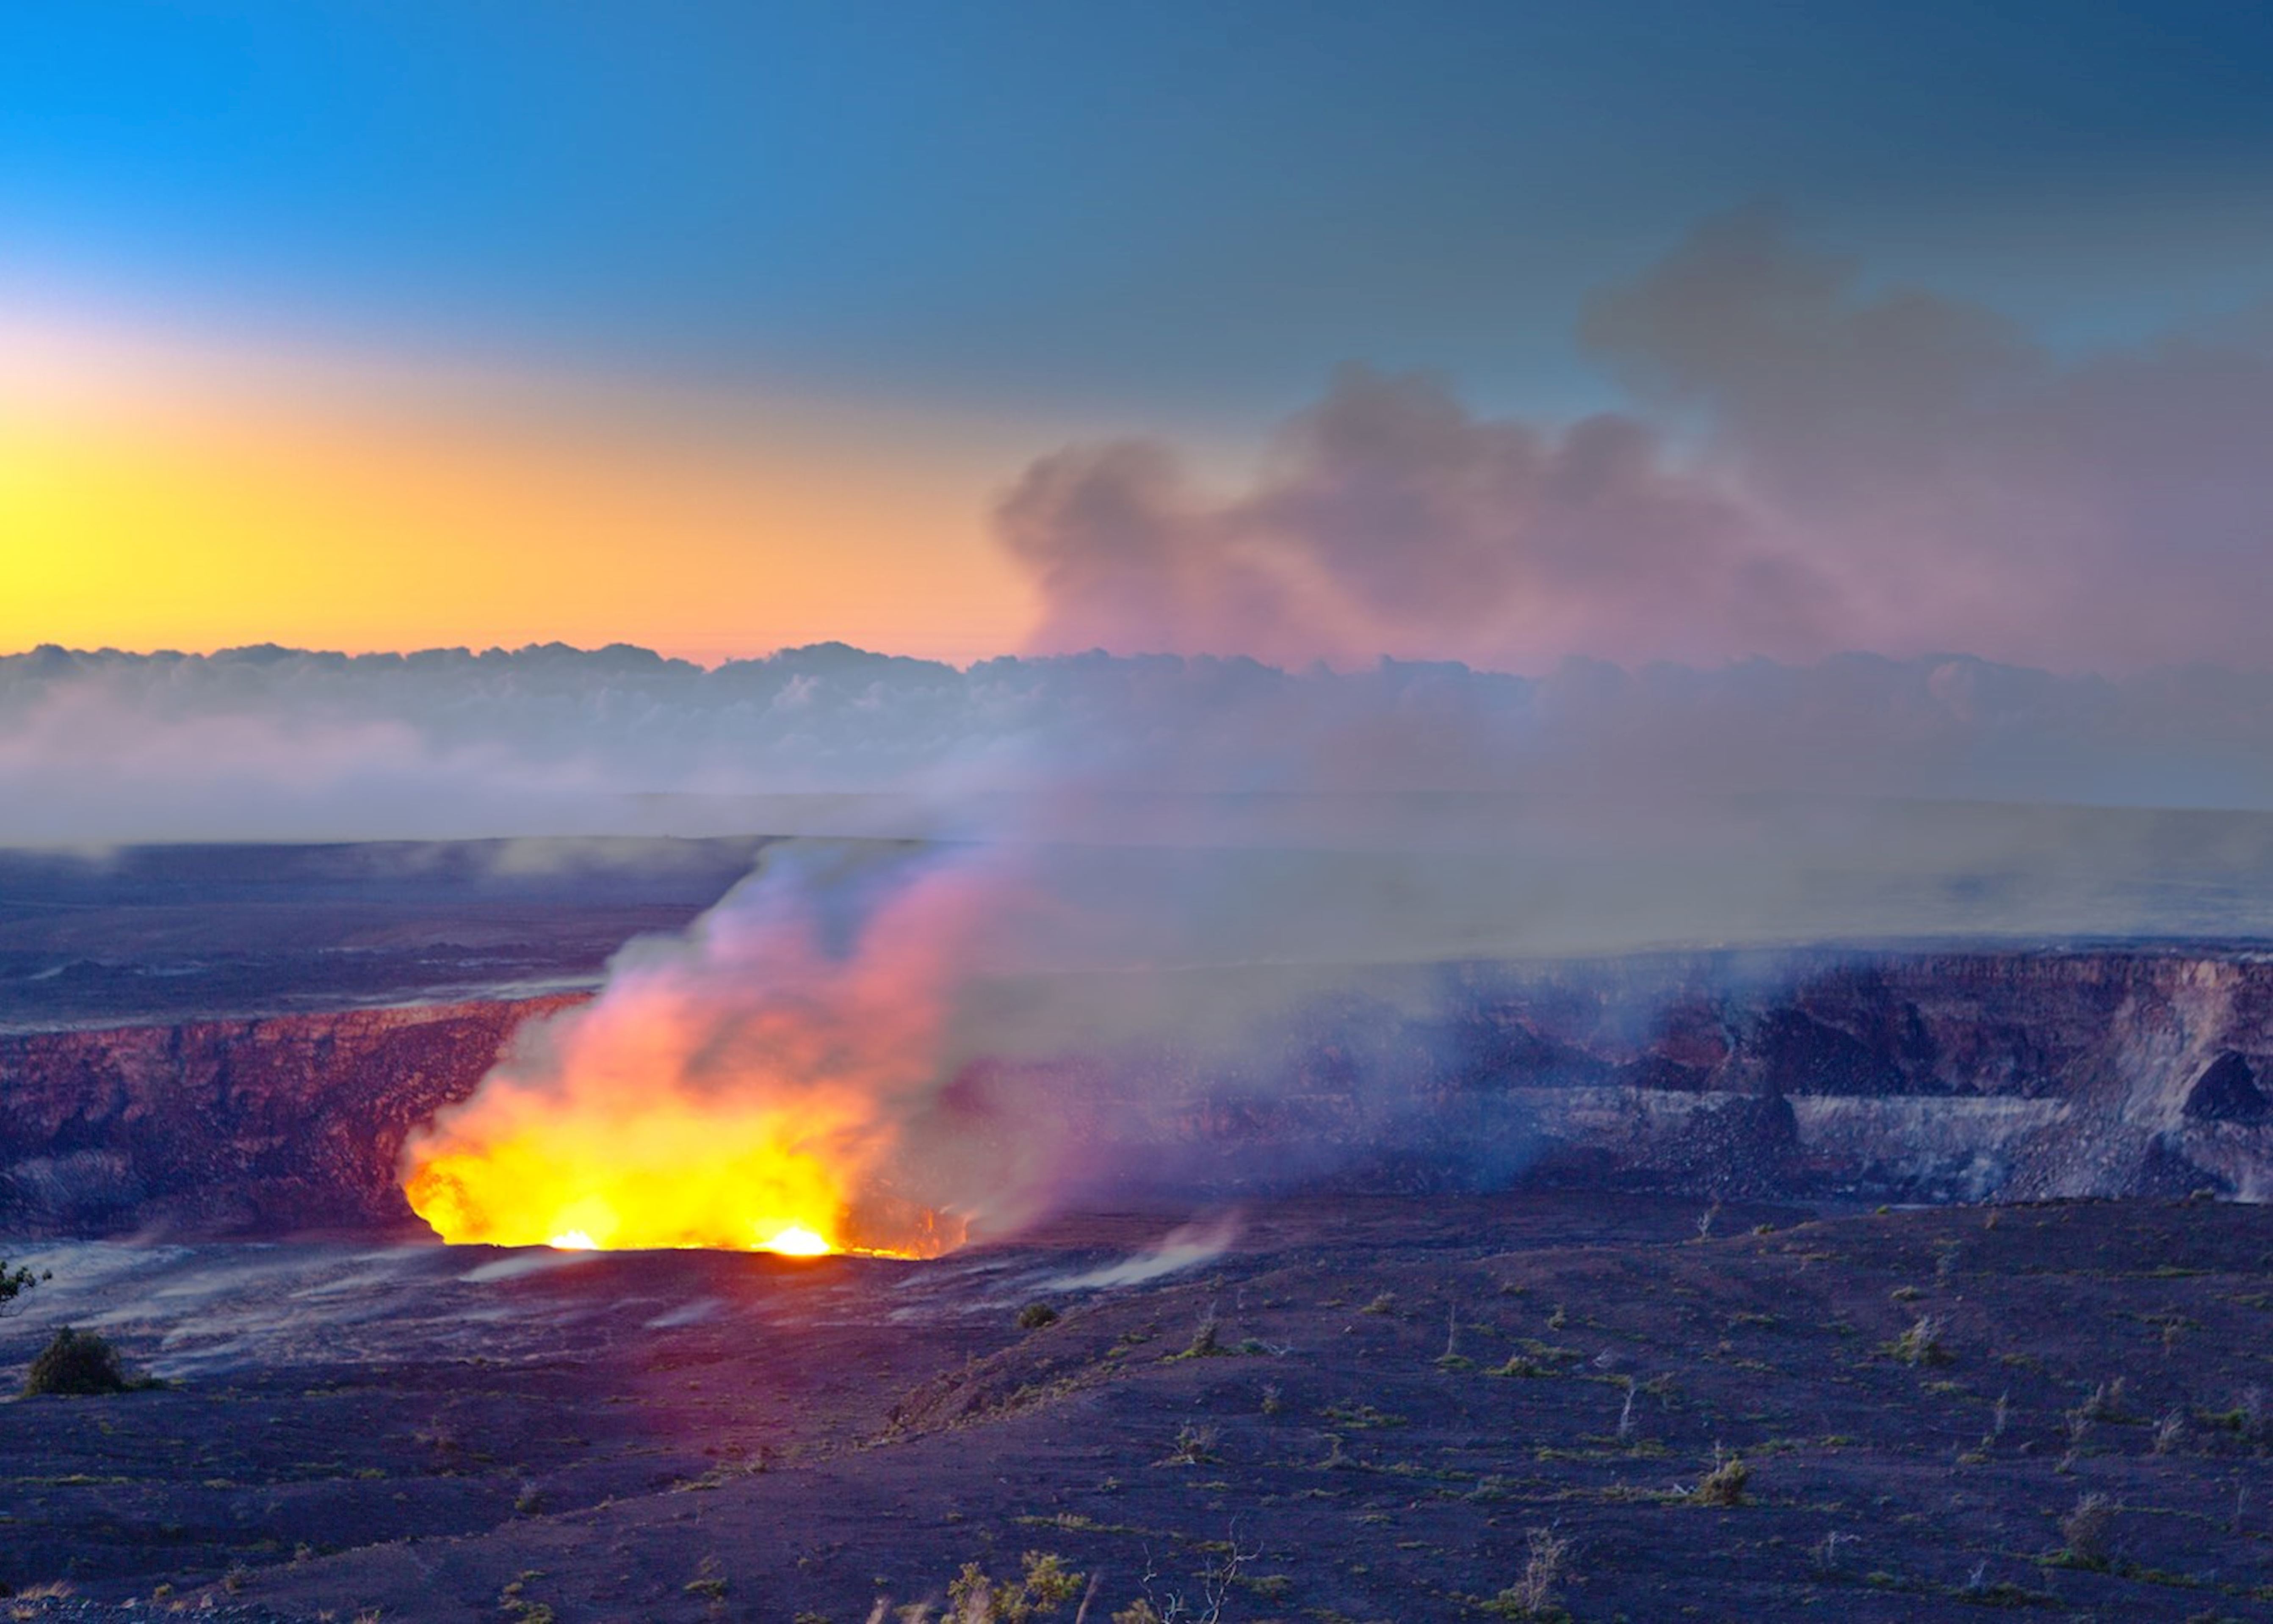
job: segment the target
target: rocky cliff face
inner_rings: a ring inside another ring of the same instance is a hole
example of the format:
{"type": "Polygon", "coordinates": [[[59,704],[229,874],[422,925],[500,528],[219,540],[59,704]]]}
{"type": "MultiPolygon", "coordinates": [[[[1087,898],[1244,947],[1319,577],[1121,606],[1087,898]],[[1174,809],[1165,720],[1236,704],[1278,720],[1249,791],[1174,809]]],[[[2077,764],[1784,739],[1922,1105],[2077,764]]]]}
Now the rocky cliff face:
{"type": "MultiPolygon", "coordinates": [[[[1166,1063],[1117,1079],[1119,1107],[1097,1119],[1122,1151],[1086,1158],[1089,1168],[1231,1191],[1324,1180],[1403,1187],[1531,1178],[1696,1194],[1934,1201],[2218,1192],[2257,1200],[2273,1193],[2273,954],[2135,950],[1644,957],[1537,970],[1482,965],[1429,972],[1427,999],[1352,997],[1344,1007],[1309,1013],[1290,1060],[1236,1078],[1166,1063]]],[[[247,1232],[405,1222],[395,1164],[409,1128],[471,1090],[519,1023],[574,1001],[559,998],[0,1037],[0,1225],[19,1231],[247,1232]]]]}
{"type": "Polygon", "coordinates": [[[260,1232],[397,1223],[411,1216],[395,1184],[395,1163],[409,1128],[471,1090],[521,1021],[574,1000],[554,998],[0,1037],[0,1221],[11,1229],[95,1233],[146,1228],[201,1233],[260,1232]]]}
{"type": "Polygon", "coordinates": [[[1522,977],[1490,969],[1468,972],[1468,1057],[1439,1073],[1505,1100],[1510,1120],[1527,1111],[1542,1168],[1710,1193],[1849,1194],[1870,1199],[1969,1200],[2184,1193],[2200,1187],[2259,1200],[2273,1191],[2273,954],[2134,950],[1643,958],[1522,977]]]}

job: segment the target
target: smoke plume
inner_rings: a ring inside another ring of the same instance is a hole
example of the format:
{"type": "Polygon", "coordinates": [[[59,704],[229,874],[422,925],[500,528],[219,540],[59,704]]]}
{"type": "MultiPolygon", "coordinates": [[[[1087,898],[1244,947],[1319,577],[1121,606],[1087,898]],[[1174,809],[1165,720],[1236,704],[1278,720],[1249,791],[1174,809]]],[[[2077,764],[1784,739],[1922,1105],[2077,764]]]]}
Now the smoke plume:
{"type": "Polygon", "coordinates": [[[2261,564],[2273,532],[2273,325],[2256,316],[2079,357],[2060,355],[1996,312],[1921,290],[1872,288],[1854,264],[1798,246],[1772,213],[1750,211],[1707,221],[1659,266],[1593,302],[1584,336],[1639,404],[1563,426],[1476,416],[1443,379],[1347,369],[1319,403],[1288,422],[1244,490],[1204,490],[1167,444],[1144,440],[1064,450],[1036,462],[1001,505],[1001,533],[1046,592],[1037,648],[1254,653],[1281,662],[1426,655],[1534,672],[1572,655],[1630,661],[1814,660],[1857,647],[1907,657],[1947,649],[2064,670],[2126,670],[2202,660],[2260,670],[2273,589],[2261,564]]]}

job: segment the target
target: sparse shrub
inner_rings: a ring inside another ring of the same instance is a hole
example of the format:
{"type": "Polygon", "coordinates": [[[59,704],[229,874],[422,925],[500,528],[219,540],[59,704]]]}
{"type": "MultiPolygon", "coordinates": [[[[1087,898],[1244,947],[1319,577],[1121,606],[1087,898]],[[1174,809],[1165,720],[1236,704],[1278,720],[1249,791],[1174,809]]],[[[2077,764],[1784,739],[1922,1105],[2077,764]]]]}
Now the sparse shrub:
{"type": "Polygon", "coordinates": [[[1039,1613],[1052,1613],[1080,1592],[1084,1575],[1069,1569],[1056,1553],[1025,1552],[1023,1577],[1015,1582],[994,1583],[977,1563],[966,1563],[949,1588],[949,1605],[943,1624],[1024,1624],[1039,1613]]]}
{"type": "Polygon", "coordinates": [[[2111,1564],[2114,1508],[2105,1495],[2095,1493],[2083,1495],[2060,1521],[2059,1527],[2066,1545],[2059,1558],[2064,1565],[2101,1571],[2111,1564]]]}
{"type": "Polygon", "coordinates": [[[2056,1472],[2066,1475],[2073,1472],[2079,1453],[2096,1424],[2089,1405],[2067,1411],[2065,1416],[2067,1448],[2061,1458],[2054,1464],[2056,1472]]]}
{"type": "Polygon", "coordinates": [[[1943,1365],[1952,1362],[1954,1358],[1944,1343],[1942,1323],[1935,1315],[1923,1314],[1891,1343],[1885,1344],[1884,1351],[1899,1362],[1916,1367],[1943,1365]]]}
{"type": "Polygon", "coordinates": [[[1740,1456],[1722,1456],[1716,1450],[1715,1464],[1712,1471],[1701,1478],[1689,1497],[1692,1503],[1711,1507],[1727,1508],[1743,1505],[1752,1471],[1740,1456]]]}
{"type": "Polygon", "coordinates": [[[1211,1463],[1217,1459],[1214,1450],[1221,1434],[1216,1426],[1185,1424],[1179,1427],[1174,1445],[1161,1463],[1171,1465],[1194,1465],[1211,1463]]]}
{"type": "Polygon", "coordinates": [[[1380,1294],[1358,1311],[1369,1314],[1385,1315],[1394,1312],[1397,1301],[1396,1293],[1385,1291],[1380,1294]]]}
{"type": "Polygon", "coordinates": [[[50,1272],[43,1271],[36,1275],[27,1267],[10,1268],[4,1260],[0,1260],[0,1313],[4,1313],[24,1292],[52,1276],[50,1272]]]}
{"type": "Polygon", "coordinates": [[[2125,1379],[2119,1377],[2110,1381],[2098,1384],[2074,1413],[2089,1421],[2115,1423],[2126,1418],[2121,1407],[2126,1386],[2125,1379]]]}
{"type": "Polygon", "coordinates": [[[1359,1430],[1399,1427],[1408,1425],[1408,1418],[1401,1414],[1384,1411],[1373,1405],[1352,1401],[1344,1401],[1322,1407],[1318,1413],[1322,1418],[1336,1425],[1359,1430]]]}
{"type": "Polygon", "coordinates": [[[2233,1409],[2221,1412],[2205,1412],[2201,1418],[2208,1425],[2233,1433],[2245,1443],[2259,1447],[2273,1441],[2273,1404],[2269,1404],[2267,1391],[2262,1387],[2253,1385],[2243,1391],[2233,1409]]]}
{"type": "Polygon", "coordinates": [[[988,1624],[995,1618],[994,1585],[978,1563],[967,1561],[949,1585],[948,1619],[957,1624],[988,1624]]]}
{"type": "Polygon", "coordinates": [[[555,1624],[555,1614],[550,1605],[528,1599],[523,1593],[529,1584],[545,1576],[543,1570],[527,1569],[501,1587],[498,1610],[521,1624],[555,1624]]]}
{"type": "Polygon", "coordinates": [[[1163,1624],[1159,1615],[1147,1600],[1140,1598],[1127,1607],[1114,1612],[1111,1616],[1110,1624],[1163,1624]]]}
{"type": "Polygon", "coordinates": [[[1550,1377],[1562,1373],[1561,1368],[1517,1352],[1513,1354],[1501,1366],[1494,1367],[1487,1373],[1495,1377],[1529,1379],[1550,1377]]]}
{"type": "Polygon", "coordinates": [[[2166,1455],[2175,1452],[2184,1443],[2187,1431],[2187,1422],[2183,1411],[2174,1409],[2163,1415],[2156,1427],[2153,1441],[2153,1452],[2157,1455],[2166,1455]]]}
{"type": "Polygon", "coordinates": [[[115,1348],[100,1335],[64,1327],[32,1362],[24,1389],[26,1395],[97,1396],[125,1392],[131,1387],[115,1348]]]}
{"type": "Polygon", "coordinates": [[[1047,1610],[1072,1599],[1079,1592],[1084,1575],[1067,1568],[1060,1557],[1054,1553],[1025,1552],[1023,1586],[1037,1607],[1047,1610]]]}
{"type": "Polygon", "coordinates": [[[1017,1312],[1016,1323],[1019,1328],[1031,1331],[1046,1328],[1057,1322],[1061,1316],[1058,1310],[1048,1302],[1037,1300],[1026,1304],[1017,1312]]]}
{"type": "Polygon", "coordinates": [[[1265,1415],[1276,1415],[1283,1409],[1283,1399],[1280,1387],[1276,1383],[1265,1383],[1261,1389],[1260,1404],[1261,1412],[1265,1415]]]}
{"type": "Polygon", "coordinates": [[[1171,1356],[1171,1360],[1219,1357],[1229,1352],[1220,1343],[1219,1323],[1214,1308],[1212,1305],[1196,1327],[1192,1340],[1181,1353],[1171,1356]]]}
{"type": "Polygon", "coordinates": [[[1527,1533],[1528,1550],[1525,1568],[1516,1582],[1483,1605],[1482,1610],[1501,1617],[1521,1620],[1542,1620],[1564,1616],[1555,1601],[1571,1544],[1549,1528],[1534,1527],[1527,1533]]]}
{"type": "Polygon", "coordinates": [[[682,1587],[685,1593],[705,1598],[714,1601],[723,1601],[729,1589],[728,1583],[720,1571],[716,1557],[706,1557],[698,1568],[697,1575],[682,1587]]]}

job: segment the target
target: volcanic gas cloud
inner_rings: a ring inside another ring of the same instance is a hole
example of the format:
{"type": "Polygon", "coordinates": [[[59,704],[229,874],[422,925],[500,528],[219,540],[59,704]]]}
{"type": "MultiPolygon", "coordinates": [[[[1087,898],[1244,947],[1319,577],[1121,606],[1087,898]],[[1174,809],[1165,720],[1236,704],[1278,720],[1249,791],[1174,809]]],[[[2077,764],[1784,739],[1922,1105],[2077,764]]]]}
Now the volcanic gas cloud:
{"type": "MultiPolygon", "coordinates": [[[[983,1063],[1029,1038],[1017,1064],[1147,1041],[1192,1051],[1189,1003],[1143,1007],[1124,980],[1064,973],[1069,929],[1008,930],[1016,912],[1087,916],[1113,946],[1091,962],[1182,967],[1187,993],[1213,964],[1414,962],[1507,952],[2001,929],[2083,933],[2138,928],[2142,902],[2088,885],[2104,864],[2059,857],[2035,823],[1928,817],[1918,800],[2271,805],[2260,567],[2273,352],[2257,330],[2070,363],[1985,310],[1872,285],[1750,213],[1709,222],[1658,268],[1594,301],[1585,337],[1657,415],[1614,413],[1557,428],[1474,415],[1438,380],[1352,370],[1286,430],[1246,487],[1214,491],[1151,440],[1068,448],[1035,463],[997,512],[1002,542],[1038,589],[1046,662],[983,662],[965,672],[822,648],[704,674],[615,650],[598,699],[529,687],[514,717],[638,718],[598,782],[686,786],[781,778],[825,789],[1088,790],[1127,827],[1201,792],[1276,806],[1287,856],[1348,821],[1414,821],[1337,865],[1255,857],[1236,885],[1128,885],[1087,899],[970,855],[778,855],[682,940],[627,949],[595,1004],[535,1030],[476,1096],[413,1141],[404,1174],[411,1203],[449,1240],[934,1253],[1036,1203],[1046,1165],[1101,1139],[1051,1126],[1078,1089],[1006,1096],[983,1063]],[[1842,656],[1794,669],[1744,656],[1966,646],[2078,668],[2232,656],[2249,669],[2068,678],[1954,659],[1842,656]],[[971,996],[989,943],[1013,941],[1048,988],[979,1043],[971,996]],[[1534,670],[1559,655],[1737,661],[1709,671],[1572,663],[1545,681],[1447,666],[1362,666],[1384,648],[1534,670]],[[1460,866],[1382,857],[1439,841],[1492,849],[1460,866]],[[676,692],[707,694],[695,721],[656,725],[676,692]],[[1521,812],[1549,837],[1527,849],[1507,828],[1521,812]],[[1336,819],[1304,821],[1321,791],[1341,797],[1336,819]]],[[[41,655],[19,673],[20,744],[0,736],[0,782],[29,769],[42,787],[0,804],[64,807],[77,839],[89,718],[177,738],[176,693],[236,694],[244,663],[77,666],[41,655]]],[[[459,735],[465,661],[383,672],[275,665],[296,692],[389,694],[434,717],[403,771],[444,785],[487,757],[459,735]]],[[[559,680],[551,652],[481,663],[484,694],[559,680]]],[[[1095,847],[1103,837],[1046,825],[1023,849],[1095,847]]],[[[500,743],[518,797],[545,754],[500,743]]],[[[289,728],[268,755],[302,768],[289,728]]]]}
{"type": "Polygon", "coordinates": [[[1010,888],[985,865],[824,846],[782,847],[682,939],[639,941],[625,950],[596,1001],[527,1030],[475,1096],[413,1137],[405,1153],[405,1189],[412,1206],[447,1241],[605,1248],[700,1246],[808,1254],[843,1251],[930,1257],[962,1244],[970,1219],[1001,1206],[1000,1169],[924,1155],[919,1132],[938,1119],[949,1072],[944,1041],[954,981],[1010,888]]]}

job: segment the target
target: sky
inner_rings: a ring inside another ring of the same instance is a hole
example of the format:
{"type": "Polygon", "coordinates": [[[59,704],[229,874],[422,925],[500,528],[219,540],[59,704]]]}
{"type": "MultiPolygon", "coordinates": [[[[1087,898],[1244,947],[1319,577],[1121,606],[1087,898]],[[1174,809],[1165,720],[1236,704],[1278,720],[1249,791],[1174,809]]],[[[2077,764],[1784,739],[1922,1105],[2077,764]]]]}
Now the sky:
{"type": "Polygon", "coordinates": [[[215,4],[5,3],[0,97],[0,647],[416,648],[630,641],[705,662],[827,639],[953,660],[1095,642],[1356,662],[1384,652],[1538,670],[1574,655],[1700,661],[1954,649],[2071,670],[2207,659],[2261,666],[2259,430],[2273,424],[2273,13],[2239,4],[215,4]]]}
{"type": "Polygon", "coordinates": [[[864,1179],[897,1141],[941,1155],[956,1209],[1065,1160],[1045,1134],[1004,1158],[995,1121],[1043,1122],[1015,1096],[962,1116],[962,1059],[1106,1044],[1236,1046],[1291,1010],[1061,974],[1023,1011],[997,973],[1278,964],[1297,1000],[1365,964],[1732,942],[2169,934],[2264,939],[2273,831],[2273,9],[2200,0],[0,0],[0,845],[709,834],[933,837],[920,857],[792,842],[677,941],[636,946],[529,1075],[494,1074],[463,1125],[509,1170],[521,1101],[608,1162],[630,1143],[736,1147],[735,1097],[776,1120],[797,1078],[857,1089],[864,1179]]]}

